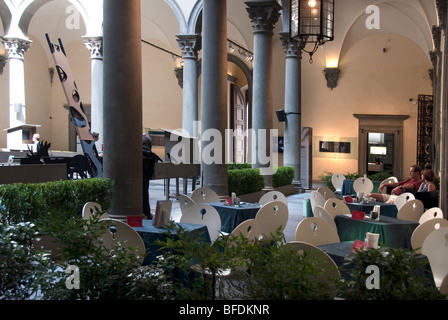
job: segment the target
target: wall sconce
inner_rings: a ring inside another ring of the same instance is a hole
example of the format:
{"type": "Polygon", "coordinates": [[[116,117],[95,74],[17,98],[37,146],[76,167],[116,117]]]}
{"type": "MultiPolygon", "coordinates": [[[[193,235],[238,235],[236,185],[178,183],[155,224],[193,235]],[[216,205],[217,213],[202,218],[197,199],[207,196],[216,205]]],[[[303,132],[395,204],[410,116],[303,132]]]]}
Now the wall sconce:
{"type": "Polygon", "coordinates": [[[49,69],[50,80],[50,84],[52,88],[54,73],[55,73],[55,69],[51,67],[49,69]]]}
{"type": "Polygon", "coordinates": [[[6,65],[6,64],[8,60],[8,56],[6,55],[4,55],[0,54],[0,74],[1,76],[3,74],[3,70],[6,65]]]}
{"type": "Polygon", "coordinates": [[[324,71],[325,77],[327,81],[327,85],[332,91],[337,85],[337,83],[339,75],[339,68],[335,67],[336,68],[325,68],[324,71]]]}

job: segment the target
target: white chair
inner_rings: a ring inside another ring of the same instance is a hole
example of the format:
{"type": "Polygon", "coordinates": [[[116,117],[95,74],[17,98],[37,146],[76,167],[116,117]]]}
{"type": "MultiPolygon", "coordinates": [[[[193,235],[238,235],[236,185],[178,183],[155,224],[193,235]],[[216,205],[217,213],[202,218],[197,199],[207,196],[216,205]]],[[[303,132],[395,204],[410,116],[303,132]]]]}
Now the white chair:
{"type": "Polygon", "coordinates": [[[326,201],[324,205],[324,208],[333,218],[334,219],[336,215],[346,215],[344,214],[350,215],[351,213],[350,209],[346,204],[345,202],[339,199],[333,198],[331,198],[326,201]]]}
{"type": "Polygon", "coordinates": [[[269,191],[261,196],[260,200],[257,202],[261,205],[263,205],[271,201],[281,201],[287,204],[287,200],[286,196],[282,193],[278,191],[269,191]]]}
{"type": "Polygon", "coordinates": [[[442,282],[448,273],[448,227],[442,227],[437,230],[435,230],[429,234],[426,238],[423,243],[422,250],[422,254],[426,255],[430,264],[431,268],[433,274],[436,287],[440,289],[442,282]]]}
{"type": "Polygon", "coordinates": [[[414,200],[415,198],[415,197],[412,193],[408,192],[406,192],[400,195],[394,200],[394,204],[396,205],[398,211],[406,202],[407,202],[410,200],[414,200]]]}
{"type": "Polygon", "coordinates": [[[334,175],[333,173],[331,180],[332,184],[335,189],[334,193],[337,194],[341,194],[344,181],[346,179],[344,175],[343,174],[335,173],[334,175]]]}
{"type": "MultiPolygon", "coordinates": [[[[398,179],[397,178],[392,176],[392,177],[387,178],[383,180],[380,184],[381,185],[387,183],[397,183],[398,181],[398,179]]],[[[387,188],[384,188],[379,191],[380,193],[384,193],[384,195],[387,191],[387,188]]]]}
{"type": "Polygon", "coordinates": [[[242,236],[250,240],[254,240],[259,239],[260,235],[261,235],[260,228],[258,221],[255,219],[248,219],[239,224],[231,233],[230,235],[235,237],[239,237],[242,236]]]}
{"type": "Polygon", "coordinates": [[[265,238],[271,238],[271,234],[276,235],[278,228],[282,233],[287,225],[289,214],[289,210],[287,204],[281,201],[271,201],[262,206],[256,214],[255,219],[258,223],[261,236],[265,238]]]}
{"type": "Polygon", "coordinates": [[[114,249],[118,241],[124,247],[129,248],[136,257],[141,263],[144,260],[146,251],[144,242],[140,235],[131,227],[127,224],[123,222],[113,219],[101,219],[100,222],[106,224],[108,228],[101,238],[102,240],[102,245],[106,248],[111,250],[114,249]]]}
{"type": "Polygon", "coordinates": [[[217,193],[211,189],[206,187],[201,187],[194,190],[191,195],[191,198],[196,204],[201,203],[209,203],[220,202],[220,199],[217,193]]]}
{"type": "Polygon", "coordinates": [[[295,236],[295,241],[300,241],[310,243],[316,246],[333,243],[339,243],[340,239],[336,230],[322,218],[310,217],[302,220],[298,225],[296,229],[295,236]]]}
{"type": "Polygon", "coordinates": [[[413,232],[411,238],[411,243],[412,249],[416,250],[417,253],[421,253],[421,249],[424,241],[429,234],[434,231],[439,229],[441,227],[448,227],[448,220],[438,218],[434,219],[431,219],[419,225],[413,232]]]}
{"type": "Polygon", "coordinates": [[[358,194],[362,193],[365,195],[366,195],[370,194],[373,190],[373,183],[368,177],[364,176],[365,177],[360,177],[355,180],[353,184],[353,188],[356,193],[358,194]]]}
{"type": "Polygon", "coordinates": [[[331,198],[336,198],[336,196],[333,191],[329,188],[325,186],[320,186],[317,190],[317,192],[321,193],[324,197],[327,200],[331,198]]]}
{"type": "Polygon", "coordinates": [[[221,219],[216,209],[210,205],[201,203],[198,203],[188,207],[182,215],[180,219],[180,223],[188,223],[195,224],[206,225],[208,230],[211,242],[213,242],[220,236],[221,230],[221,219]]]}
{"type": "Polygon", "coordinates": [[[107,212],[103,212],[102,209],[101,205],[95,202],[88,202],[84,204],[82,211],[82,216],[84,220],[90,220],[90,218],[94,215],[99,215],[98,220],[109,218],[109,216],[107,212]]]}
{"type": "Polygon", "coordinates": [[[319,262],[319,266],[322,271],[323,269],[323,274],[321,276],[327,279],[336,279],[341,277],[340,272],[338,267],[334,260],[324,251],[312,244],[306,242],[300,241],[292,241],[285,244],[285,248],[291,248],[301,254],[305,254],[309,255],[314,258],[319,262]]]}
{"type": "Polygon", "coordinates": [[[326,201],[327,201],[324,196],[320,193],[314,190],[310,192],[310,199],[311,209],[314,215],[314,207],[317,205],[324,206],[326,201]]]}
{"type": "Polygon", "coordinates": [[[195,204],[195,202],[187,195],[183,194],[179,194],[178,196],[180,208],[181,210],[182,215],[184,211],[189,207],[195,204]]]}
{"type": "Polygon", "coordinates": [[[417,199],[413,199],[408,201],[402,205],[400,209],[398,210],[397,217],[399,219],[411,221],[415,222],[419,222],[419,220],[424,212],[424,206],[423,202],[417,199]]]}
{"type": "Polygon", "coordinates": [[[431,219],[443,219],[444,217],[444,215],[442,209],[437,207],[433,207],[425,211],[420,218],[419,223],[421,224],[431,219]]]}
{"type": "Polygon", "coordinates": [[[324,207],[317,205],[314,209],[314,217],[321,218],[330,224],[333,228],[337,230],[337,227],[334,221],[334,218],[326,211],[324,207]]]}

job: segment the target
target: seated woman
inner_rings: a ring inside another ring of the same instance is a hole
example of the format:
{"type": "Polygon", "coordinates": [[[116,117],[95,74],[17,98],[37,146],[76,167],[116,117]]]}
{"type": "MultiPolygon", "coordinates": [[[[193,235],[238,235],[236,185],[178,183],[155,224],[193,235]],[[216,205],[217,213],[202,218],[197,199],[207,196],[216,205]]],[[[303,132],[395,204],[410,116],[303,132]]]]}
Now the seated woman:
{"type": "Polygon", "coordinates": [[[434,172],[430,169],[424,169],[422,172],[422,178],[423,182],[420,186],[418,190],[418,192],[431,192],[436,190],[436,187],[434,183],[435,177],[435,176],[434,172]]]}

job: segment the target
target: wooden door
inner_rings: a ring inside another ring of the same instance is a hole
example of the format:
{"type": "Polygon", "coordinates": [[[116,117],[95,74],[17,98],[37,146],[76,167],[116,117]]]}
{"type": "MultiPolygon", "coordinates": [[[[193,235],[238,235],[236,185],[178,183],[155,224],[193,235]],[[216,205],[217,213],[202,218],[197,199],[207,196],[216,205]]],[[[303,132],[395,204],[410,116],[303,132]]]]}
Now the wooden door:
{"type": "Polygon", "coordinates": [[[232,127],[234,135],[233,142],[233,161],[237,163],[244,163],[246,159],[246,139],[245,135],[246,129],[246,105],[245,98],[242,92],[236,85],[232,84],[231,86],[232,104],[232,127]]]}

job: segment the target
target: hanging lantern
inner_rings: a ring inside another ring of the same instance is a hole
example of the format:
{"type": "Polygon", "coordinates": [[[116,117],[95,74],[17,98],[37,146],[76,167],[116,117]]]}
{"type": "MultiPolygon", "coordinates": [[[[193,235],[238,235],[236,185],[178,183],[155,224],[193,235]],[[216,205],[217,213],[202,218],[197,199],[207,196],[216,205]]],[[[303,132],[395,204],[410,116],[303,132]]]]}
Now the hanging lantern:
{"type": "Polygon", "coordinates": [[[303,50],[310,54],[310,62],[312,62],[312,55],[317,51],[318,47],[328,41],[332,41],[334,38],[334,0],[291,0],[291,8],[290,35],[292,39],[300,43],[303,50]],[[305,50],[307,44],[313,44],[312,50],[305,50]]]}

